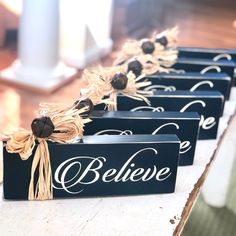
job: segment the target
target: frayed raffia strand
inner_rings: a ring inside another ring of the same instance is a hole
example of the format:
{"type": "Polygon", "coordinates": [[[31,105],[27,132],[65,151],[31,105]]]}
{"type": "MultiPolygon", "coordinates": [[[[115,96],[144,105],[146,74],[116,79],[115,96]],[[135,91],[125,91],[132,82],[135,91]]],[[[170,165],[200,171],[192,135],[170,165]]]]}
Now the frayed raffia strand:
{"type": "Polygon", "coordinates": [[[129,40],[125,42],[121,50],[118,55],[117,59],[113,62],[113,66],[117,66],[118,65],[123,64],[128,60],[133,57],[138,56],[143,54],[141,47],[140,42],[136,40],[129,40]]]}
{"type": "MultiPolygon", "coordinates": [[[[79,109],[79,110],[75,108],[76,106],[76,104],[70,106],[66,104],[62,103],[40,103],[39,106],[39,110],[37,113],[37,115],[46,115],[51,117],[53,116],[55,120],[56,118],[54,117],[61,117],[61,113],[66,114],[64,115],[70,114],[68,115],[73,115],[74,117],[79,116],[83,113],[87,111],[88,108],[86,107],[79,109]]],[[[86,121],[87,120],[83,119],[83,122],[86,123],[86,121]]]]}
{"type": "Polygon", "coordinates": [[[111,105],[110,103],[107,107],[109,112],[110,111],[117,111],[117,93],[113,92],[110,94],[110,98],[113,102],[111,105]]]}
{"type": "Polygon", "coordinates": [[[52,181],[52,175],[51,170],[50,157],[47,143],[45,139],[38,139],[39,144],[34,156],[31,169],[31,177],[28,194],[28,199],[31,200],[44,200],[51,199],[53,198],[52,181]],[[38,165],[39,170],[39,174],[38,181],[37,181],[35,189],[34,188],[34,180],[35,172],[37,168],[38,165]]]}
{"type": "Polygon", "coordinates": [[[47,139],[55,142],[62,143],[66,143],[78,137],[82,137],[83,133],[83,127],[85,123],[89,122],[89,119],[83,119],[78,115],[85,111],[83,110],[72,110],[74,109],[61,113],[57,113],[51,116],[51,119],[55,127],[55,133],[46,138],[38,138],[33,135],[31,131],[21,130],[10,135],[6,145],[6,150],[10,153],[19,153],[22,160],[27,160],[31,156],[37,140],[38,143],[33,160],[31,170],[31,177],[28,192],[28,200],[44,200],[53,198],[52,177],[51,169],[50,158],[47,141],[47,139]],[[35,172],[38,167],[39,173],[38,178],[36,182],[36,186],[34,189],[34,184],[35,172]]]}
{"type": "Polygon", "coordinates": [[[159,62],[160,66],[169,67],[170,67],[175,64],[176,61],[178,57],[178,50],[174,49],[170,49],[166,50],[161,50],[163,51],[154,50],[153,54],[150,54],[159,62]]]}
{"type": "Polygon", "coordinates": [[[144,54],[141,47],[142,43],[146,41],[150,41],[154,43],[155,47],[155,49],[152,54],[155,59],[159,61],[160,66],[172,66],[175,62],[178,56],[177,43],[178,27],[174,27],[170,29],[168,29],[158,34],[155,34],[153,38],[151,39],[143,39],[139,41],[135,40],[129,40],[124,44],[118,57],[114,62],[113,65],[118,65],[125,62],[130,59],[134,57],[137,57],[144,54]],[[167,37],[168,43],[167,47],[162,46],[161,44],[155,41],[157,37],[161,37],[163,36],[167,37]]]}
{"type": "Polygon", "coordinates": [[[52,116],[52,115],[60,113],[64,113],[69,110],[73,107],[63,103],[40,103],[39,106],[39,111],[37,111],[37,116],[38,114],[43,116],[47,114],[48,116],[52,116]]]}
{"type": "Polygon", "coordinates": [[[154,93],[151,91],[144,91],[143,89],[146,87],[151,85],[151,82],[149,81],[139,81],[142,80],[145,76],[146,75],[142,75],[136,78],[134,74],[131,72],[129,72],[127,76],[129,79],[128,78],[128,83],[126,89],[120,91],[120,93],[124,95],[125,96],[130,97],[137,100],[142,100],[146,102],[148,104],[150,104],[149,100],[144,96],[151,95],[154,93]]]}

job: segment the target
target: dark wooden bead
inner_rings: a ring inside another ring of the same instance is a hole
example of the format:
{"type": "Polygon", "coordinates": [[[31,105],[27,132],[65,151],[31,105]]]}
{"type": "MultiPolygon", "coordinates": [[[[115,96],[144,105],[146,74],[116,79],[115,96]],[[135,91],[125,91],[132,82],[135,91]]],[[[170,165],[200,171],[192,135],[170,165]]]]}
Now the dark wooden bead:
{"type": "Polygon", "coordinates": [[[76,109],[81,109],[85,107],[88,107],[87,111],[81,114],[82,115],[89,115],[94,109],[94,105],[92,101],[90,100],[92,99],[87,98],[85,99],[76,101],[75,104],[74,103],[76,109]]]}
{"type": "Polygon", "coordinates": [[[154,52],[155,48],[155,46],[153,42],[149,41],[146,41],[142,43],[141,47],[142,49],[145,54],[152,54],[154,52]]]}
{"type": "Polygon", "coordinates": [[[34,135],[39,138],[46,138],[50,136],[53,132],[55,128],[50,117],[45,117],[47,116],[43,117],[37,118],[32,121],[31,128],[34,135]]]}
{"type": "Polygon", "coordinates": [[[111,80],[111,85],[114,89],[119,90],[124,90],[126,87],[128,82],[128,78],[125,74],[121,73],[116,73],[112,79],[111,80]]]}
{"type": "Polygon", "coordinates": [[[128,72],[131,71],[135,74],[136,78],[137,77],[141,74],[143,67],[141,63],[137,60],[134,60],[128,63],[128,72]]]}
{"type": "Polygon", "coordinates": [[[168,43],[168,38],[167,40],[166,36],[163,36],[159,38],[156,38],[155,42],[156,40],[156,42],[161,44],[162,46],[166,47],[168,43]]]}

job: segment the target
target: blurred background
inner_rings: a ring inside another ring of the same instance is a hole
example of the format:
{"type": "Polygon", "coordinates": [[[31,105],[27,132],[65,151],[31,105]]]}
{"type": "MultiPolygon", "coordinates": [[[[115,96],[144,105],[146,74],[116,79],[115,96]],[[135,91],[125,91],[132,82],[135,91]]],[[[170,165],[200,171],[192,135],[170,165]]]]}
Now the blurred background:
{"type": "MultiPolygon", "coordinates": [[[[98,1],[103,3],[96,6],[94,1],[90,1],[60,0],[60,31],[59,60],[63,59],[66,64],[76,68],[79,73],[85,65],[91,62],[100,62],[105,65],[111,65],[123,42],[129,38],[137,38],[148,37],[155,31],[160,31],[178,25],[180,33],[179,36],[179,46],[189,46],[217,48],[236,48],[236,2],[232,0],[200,0],[196,1],[190,0],[109,0],[98,1]],[[95,53],[90,60],[80,63],[81,59],[88,51],[88,49],[94,47],[102,41],[109,42],[107,48],[106,45],[102,48],[102,52],[95,53]],[[77,59],[75,55],[79,55],[77,59]]],[[[70,103],[76,99],[79,95],[79,90],[82,85],[78,73],[66,85],[60,86],[54,93],[41,93],[35,89],[23,89],[20,83],[15,86],[11,86],[4,80],[0,80],[1,112],[4,116],[1,114],[0,129],[7,128],[12,125],[19,125],[27,129],[34,115],[32,111],[36,109],[40,101],[61,101],[70,103]],[[6,107],[9,102],[11,104],[9,112],[6,107]],[[15,109],[15,115],[12,114],[15,109]]],[[[12,65],[17,57],[17,42],[19,31],[19,20],[22,10],[22,0],[0,0],[0,71],[12,65]]],[[[27,26],[32,34],[36,34],[39,29],[31,25],[27,26]]],[[[26,48],[30,47],[27,36],[23,43],[26,48]]],[[[49,24],[49,22],[43,22],[44,25],[49,24]]],[[[27,78],[22,81],[27,83],[27,78]]],[[[38,57],[34,53],[33,58],[38,57]]]]}
{"type": "MultiPolygon", "coordinates": [[[[40,102],[63,102],[72,103],[79,97],[80,89],[83,85],[80,77],[82,69],[92,63],[101,63],[108,66],[112,63],[124,41],[130,38],[138,39],[150,36],[156,31],[160,31],[177,25],[179,29],[179,46],[185,46],[236,49],[236,0],[200,0],[196,1],[192,0],[106,0],[100,1],[82,0],[78,1],[74,0],[49,1],[45,0],[38,1],[26,0],[0,0],[0,131],[3,132],[20,126],[28,129],[34,116],[34,112],[40,102]],[[48,69],[50,65],[64,68],[70,72],[68,76],[63,74],[64,79],[51,89],[44,89],[44,85],[49,81],[42,80],[34,84],[29,76],[24,77],[20,80],[10,80],[16,66],[16,62],[20,61],[23,69],[37,59],[42,66],[48,69]],[[38,3],[41,3],[48,11],[42,10],[45,14],[43,19],[37,14],[40,10],[38,3]],[[40,53],[44,46],[48,48],[49,58],[44,58],[40,53]],[[39,44],[32,48],[31,41],[35,37],[40,38],[39,44]],[[60,39],[57,43],[49,42],[52,37],[60,39]],[[59,6],[59,11],[54,10],[55,6],[59,6]],[[18,41],[21,32],[22,40],[18,41]],[[34,19],[37,26],[34,28],[34,19]],[[47,35],[52,35],[47,40],[47,35]],[[23,2],[27,7],[23,8],[23,2]],[[23,20],[20,24],[20,16],[23,20]],[[52,5],[48,7],[50,1],[52,5]],[[19,28],[24,29],[19,32],[19,28]]],[[[236,217],[228,208],[218,209],[207,206],[200,196],[182,235],[222,235],[226,236],[236,235],[236,217]]]]}

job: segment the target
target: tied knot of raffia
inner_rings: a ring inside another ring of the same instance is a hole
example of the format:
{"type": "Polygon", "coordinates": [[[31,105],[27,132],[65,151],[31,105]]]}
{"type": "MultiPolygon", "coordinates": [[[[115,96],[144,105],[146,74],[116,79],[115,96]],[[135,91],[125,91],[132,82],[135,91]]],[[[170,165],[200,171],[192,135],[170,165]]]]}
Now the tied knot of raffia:
{"type": "Polygon", "coordinates": [[[31,169],[31,175],[28,192],[28,200],[35,200],[33,199],[41,200],[52,199],[53,196],[52,191],[52,178],[50,162],[48,147],[48,145],[45,138],[38,138],[32,133],[25,130],[21,130],[16,133],[11,135],[7,143],[6,148],[8,152],[13,153],[19,153],[22,160],[27,160],[31,156],[35,146],[36,146],[36,139],[38,143],[34,156],[31,169]],[[37,183],[35,189],[34,186],[35,173],[38,166],[38,171],[39,175],[37,183]]]}
{"type": "MultiPolygon", "coordinates": [[[[153,93],[152,91],[148,91],[142,90],[146,87],[151,85],[150,81],[143,80],[144,76],[146,75],[141,75],[136,78],[135,74],[134,73],[130,71],[124,76],[127,78],[126,85],[123,89],[116,89],[112,86],[113,88],[109,90],[108,94],[110,98],[113,103],[109,104],[108,106],[108,110],[111,111],[116,111],[117,109],[117,96],[120,94],[135,100],[143,101],[149,105],[151,104],[146,96],[148,95],[152,95],[153,93]]],[[[123,79],[123,77],[120,78],[123,79]]]]}
{"type": "Polygon", "coordinates": [[[7,142],[6,149],[9,153],[18,153],[22,160],[27,160],[32,154],[35,147],[37,145],[34,155],[31,170],[31,175],[28,192],[28,200],[44,200],[53,198],[52,175],[50,157],[47,140],[49,140],[60,143],[64,143],[69,142],[76,138],[80,137],[81,138],[83,134],[83,125],[91,120],[89,119],[82,119],[79,115],[87,110],[86,106],[80,110],[76,109],[63,110],[63,112],[53,113],[56,105],[46,104],[43,108],[48,107],[47,108],[51,117],[47,116],[34,119],[31,125],[32,131],[33,132],[21,129],[17,132],[10,134],[10,138],[7,142]],[[35,174],[38,169],[38,178],[35,186],[35,174]]]}
{"type": "Polygon", "coordinates": [[[131,71],[128,71],[128,68],[125,66],[120,66],[108,67],[110,68],[100,66],[96,66],[90,70],[86,70],[83,78],[85,79],[88,84],[87,87],[87,92],[85,93],[87,97],[92,98],[93,101],[103,101],[107,106],[109,111],[117,110],[117,95],[121,94],[136,100],[144,101],[148,104],[150,104],[148,98],[144,97],[147,95],[150,95],[154,92],[150,91],[144,91],[144,88],[152,84],[151,82],[144,80],[145,75],[141,75],[136,78],[135,74],[131,71]],[[108,97],[107,99],[103,99],[104,97],[108,97]],[[94,97],[96,93],[97,98],[94,97]],[[93,89],[95,86],[96,90],[93,89]]]}

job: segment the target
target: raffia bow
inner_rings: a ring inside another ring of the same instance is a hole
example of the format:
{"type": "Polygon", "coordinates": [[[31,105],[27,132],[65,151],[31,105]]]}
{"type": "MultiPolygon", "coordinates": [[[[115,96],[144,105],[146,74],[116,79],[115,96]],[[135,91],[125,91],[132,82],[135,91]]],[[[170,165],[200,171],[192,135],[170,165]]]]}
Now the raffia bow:
{"type": "Polygon", "coordinates": [[[22,160],[26,160],[31,156],[36,145],[36,140],[38,143],[33,159],[31,170],[31,175],[29,187],[28,192],[28,200],[41,200],[52,199],[53,197],[52,176],[50,160],[50,157],[47,140],[50,140],[59,143],[65,143],[69,142],[74,139],[83,136],[83,128],[84,124],[90,121],[89,119],[83,119],[79,116],[86,110],[86,108],[79,110],[74,110],[72,109],[65,112],[60,112],[52,114],[50,118],[55,128],[53,133],[46,138],[39,138],[35,136],[32,132],[22,129],[8,136],[11,138],[7,142],[6,146],[6,150],[10,153],[18,153],[22,160]],[[35,174],[37,167],[39,174],[35,187],[34,184],[35,174]]]}
{"type": "Polygon", "coordinates": [[[102,66],[98,65],[84,71],[82,79],[87,84],[83,91],[82,98],[90,98],[94,105],[96,105],[104,103],[107,106],[112,105],[115,103],[108,97],[109,98],[104,97],[107,95],[107,91],[109,90],[109,86],[104,80],[103,76],[102,76],[104,68],[102,66]]]}
{"type": "Polygon", "coordinates": [[[155,32],[153,35],[153,37],[154,39],[163,37],[163,36],[167,38],[168,42],[167,48],[176,48],[177,46],[178,41],[178,37],[179,31],[178,26],[176,26],[171,28],[170,28],[163,31],[159,33],[155,32]]]}
{"type": "MultiPolygon", "coordinates": [[[[173,27],[175,28],[168,29],[158,34],[156,32],[154,35],[151,39],[133,40],[129,40],[124,44],[118,57],[114,62],[114,65],[117,65],[122,64],[133,58],[139,57],[141,56],[145,56],[145,55],[141,47],[142,43],[146,41],[151,41],[155,46],[155,47],[154,51],[150,54],[156,61],[159,64],[157,68],[161,70],[165,69],[166,71],[168,70],[164,68],[166,67],[171,67],[175,62],[178,56],[177,43],[178,27],[173,27]],[[168,41],[168,45],[166,47],[155,41],[157,37],[162,37],[162,35],[166,37],[168,41]]],[[[145,71],[148,72],[149,74],[149,71],[145,71]]],[[[153,64],[156,65],[156,63],[153,64]]]]}
{"type": "Polygon", "coordinates": [[[125,66],[109,67],[103,67],[99,65],[87,71],[86,69],[84,78],[87,83],[87,91],[90,92],[83,94],[91,98],[91,88],[96,88],[96,91],[100,91],[98,96],[99,98],[98,100],[108,95],[108,110],[111,111],[117,110],[117,95],[120,94],[137,100],[144,101],[149,105],[149,100],[145,96],[154,93],[151,91],[145,91],[142,89],[152,84],[150,83],[152,82],[142,81],[144,75],[137,77],[131,72],[126,73],[127,69],[125,66]],[[121,90],[114,89],[111,84],[113,76],[118,73],[122,73],[126,75],[128,79],[127,85],[125,89],[121,90]]]}
{"type": "Polygon", "coordinates": [[[125,64],[128,68],[128,63],[133,60],[135,60],[139,61],[142,65],[142,74],[147,75],[151,75],[158,72],[159,73],[168,73],[176,70],[172,69],[174,68],[169,68],[161,66],[158,60],[150,54],[144,54],[139,56],[138,56],[133,59],[130,60],[125,63],[125,64]]]}

